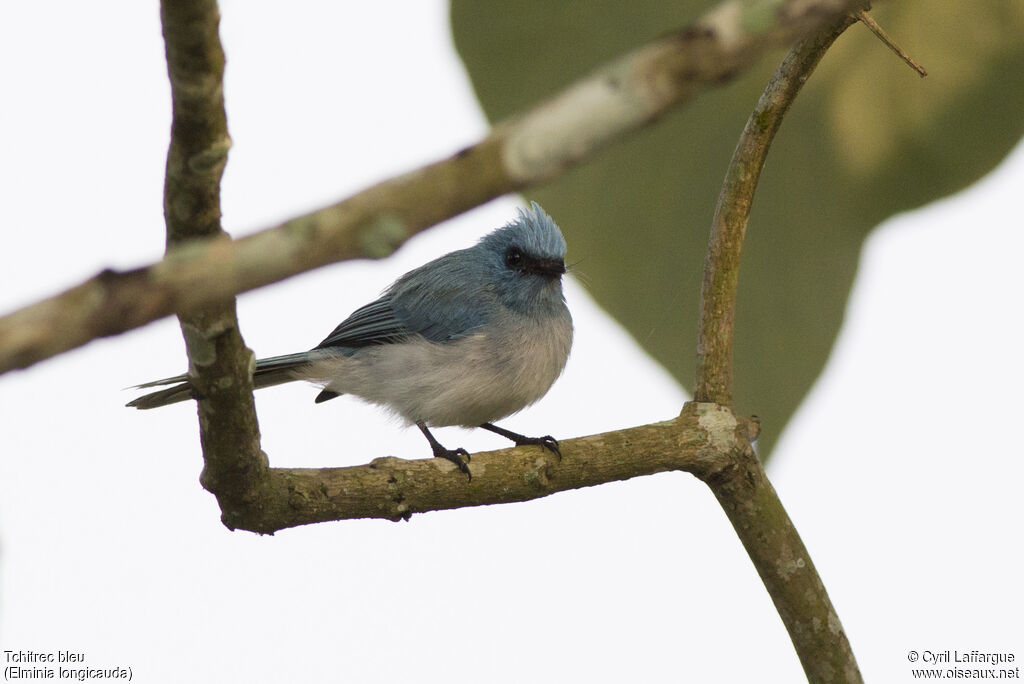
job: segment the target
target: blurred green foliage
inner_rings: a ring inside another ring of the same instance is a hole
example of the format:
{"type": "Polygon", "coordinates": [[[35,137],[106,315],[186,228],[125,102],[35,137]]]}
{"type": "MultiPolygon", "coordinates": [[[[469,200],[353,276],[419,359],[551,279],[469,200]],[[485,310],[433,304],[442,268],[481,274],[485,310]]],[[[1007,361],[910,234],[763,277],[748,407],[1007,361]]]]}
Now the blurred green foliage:
{"type": "MultiPolygon", "coordinates": [[[[922,80],[861,25],[853,25],[828,53],[787,117],[770,153],[753,208],[741,267],[735,355],[736,411],[763,417],[762,456],[767,456],[778,435],[823,368],[839,328],[865,236],[884,218],[959,190],[992,169],[1024,134],[1024,1],[905,0],[878,4],[871,14],[930,74],[922,80]]],[[[697,312],[703,254],[719,188],[737,138],[766,81],[782,57],[781,51],[728,86],[702,94],[696,101],[543,188],[529,191],[563,226],[578,274],[597,301],[630,331],[637,341],[691,391],[693,382],[697,312]]],[[[667,31],[683,27],[714,4],[695,0],[619,2],[610,0],[553,3],[536,0],[452,0],[451,17],[455,42],[489,120],[496,121],[532,106],[607,61],[667,31]]]]}

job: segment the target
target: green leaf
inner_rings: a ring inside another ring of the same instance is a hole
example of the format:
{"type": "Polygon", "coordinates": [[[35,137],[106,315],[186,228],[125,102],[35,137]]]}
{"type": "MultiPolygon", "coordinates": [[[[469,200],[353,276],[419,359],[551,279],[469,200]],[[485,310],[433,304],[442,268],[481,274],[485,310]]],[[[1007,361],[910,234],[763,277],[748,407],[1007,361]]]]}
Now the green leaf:
{"type": "MultiPolygon", "coordinates": [[[[762,416],[764,456],[824,366],[840,325],[864,238],[882,219],[961,189],[995,167],[1024,133],[1024,2],[1009,0],[964,3],[960,0],[879,3],[872,15],[930,74],[922,80],[861,25],[852,26],[830,51],[796,102],[775,141],[755,199],[744,250],[736,323],[735,410],[762,416]]],[[[555,216],[565,232],[576,271],[597,301],[685,386],[692,389],[701,267],[715,202],[730,156],[746,119],[782,54],[777,53],[730,85],[704,94],[690,105],[607,150],[586,165],[529,194],[555,216]]],[[[692,1],[553,3],[536,0],[453,0],[451,16],[455,41],[487,116],[494,122],[537,103],[612,58],[693,20],[713,4],[692,1]]]]}

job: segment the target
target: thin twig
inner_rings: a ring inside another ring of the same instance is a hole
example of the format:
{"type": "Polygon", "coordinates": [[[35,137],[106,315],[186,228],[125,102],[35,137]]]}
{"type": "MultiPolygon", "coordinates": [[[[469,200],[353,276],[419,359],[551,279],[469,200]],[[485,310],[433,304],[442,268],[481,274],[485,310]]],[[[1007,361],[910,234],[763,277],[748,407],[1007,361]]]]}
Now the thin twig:
{"type": "MultiPolygon", "coordinates": [[[[767,50],[787,45],[836,16],[860,7],[864,0],[767,0],[755,4],[726,1],[688,28],[667,35],[612,62],[526,113],[498,125],[485,140],[451,157],[374,186],[339,203],[236,241],[224,239],[175,248],[162,262],[127,273],[107,271],[67,291],[0,318],[0,373],[25,367],[80,346],[96,338],[119,334],[173,313],[187,313],[238,294],[339,260],[387,256],[413,234],[502,194],[552,179],[612,142],[656,120],[706,88],[719,86],[751,65],[767,50]]],[[[225,149],[226,137],[209,151],[213,161],[225,149]]],[[[200,168],[211,160],[202,155],[194,159],[200,168]]]]}
{"type": "MultiPolygon", "coordinates": [[[[771,141],[799,91],[833,41],[856,20],[850,16],[836,20],[792,49],[773,76],[749,118],[730,163],[716,209],[706,256],[700,310],[695,401],[731,406],[733,370],[732,361],[733,327],[741,250],[754,193],[771,141]]],[[[752,560],[787,629],[809,682],[861,682],[861,677],[850,643],[805,547],[781,503],[753,449],[749,447],[728,467],[704,479],[719,501],[752,560]]]]}
{"type": "Polygon", "coordinates": [[[856,18],[867,27],[887,46],[923,78],[927,76],[927,71],[887,35],[887,34],[867,12],[862,10],[855,13],[856,18]]]}

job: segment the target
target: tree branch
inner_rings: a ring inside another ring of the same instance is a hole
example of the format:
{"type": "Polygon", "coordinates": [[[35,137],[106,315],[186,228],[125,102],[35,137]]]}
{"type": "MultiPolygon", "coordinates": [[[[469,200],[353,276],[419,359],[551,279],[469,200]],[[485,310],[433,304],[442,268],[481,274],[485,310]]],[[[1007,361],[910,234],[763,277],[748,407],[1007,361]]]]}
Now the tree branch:
{"type": "MultiPolygon", "coordinates": [[[[67,291],[0,318],[0,373],[28,366],[102,337],[119,334],[170,314],[193,312],[208,304],[339,260],[387,256],[411,235],[502,194],[551,179],[626,134],[651,123],[704,88],[716,86],[738,75],[768,49],[787,45],[836,16],[865,5],[863,0],[765,0],[751,4],[727,0],[689,27],[667,35],[608,64],[527,113],[498,124],[487,138],[451,157],[371,187],[338,203],[236,241],[225,238],[175,247],[161,262],[126,273],[107,271],[67,291]]],[[[215,163],[225,150],[226,137],[189,161],[201,168],[215,163]]]]}
{"type": "Polygon", "coordinates": [[[407,519],[414,513],[532,500],[559,492],[668,471],[687,471],[708,479],[734,462],[757,434],[758,422],[736,417],[722,406],[693,404],[684,415],[669,421],[559,442],[562,459],[538,447],[520,447],[473,454],[469,465],[474,475],[471,482],[455,471],[455,465],[442,459],[405,460],[393,457],[378,458],[366,465],[337,468],[269,468],[264,476],[249,481],[252,486],[244,496],[233,498],[240,505],[222,509],[222,521],[230,528],[268,534],[290,527],[320,522],[360,518],[407,519]]]}
{"type": "MultiPolygon", "coordinates": [[[[182,245],[200,248],[209,240],[226,237],[220,226],[220,183],[230,146],[223,97],[224,56],[218,35],[219,15],[216,0],[161,0],[161,15],[172,98],[172,130],[166,166],[164,205],[168,251],[182,245]]],[[[261,450],[252,388],[252,353],[245,345],[238,326],[234,297],[227,296],[178,313],[188,353],[190,379],[200,397],[198,408],[204,467],[200,482],[216,496],[223,511],[234,510],[245,503],[239,500],[266,478],[268,462],[261,450]]]]}
{"type": "MultiPolygon", "coordinates": [[[[853,15],[838,18],[794,47],[783,61],[766,88],[748,120],[728,168],[713,221],[705,263],[700,310],[695,401],[732,406],[732,353],[734,314],[742,243],[757,182],[772,140],[795,97],[824,54],[840,34],[855,21],[853,15]]],[[[747,446],[729,466],[702,478],[714,492],[753,562],[786,627],[810,682],[863,681],[848,639],[806,549],[752,447],[747,446]]]]}
{"type": "Polygon", "coordinates": [[[741,251],[754,194],[769,148],[789,107],[829,46],[855,19],[848,15],[834,20],[820,32],[809,37],[791,50],[772,78],[747,121],[727,170],[714,215],[705,260],[700,304],[694,400],[732,406],[734,318],[741,251]]]}
{"type": "Polygon", "coordinates": [[[808,552],[768,478],[754,450],[748,446],[729,466],[703,479],[713,492],[728,517],[769,593],[790,637],[810,683],[863,682],[851,645],[808,552]]]}
{"type": "Polygon", "coordinates": [[[224,237],[219,226],[219,182],[229,146],[220,85],[224,59],[217,36],[217,9],[214,0],[163,0],[161,7],[174,106],[174,123],[168,156],[165,201],[169,251],[164,261],[130,273],[106,272],[68,292],[0,319],[0,372],[29,365],[104,335],[116,334],[173,312],[179,313],[189,351],[191,376],[203,398],[199,404],[205,487],[216,494],[226,526],[265,533],[302,524],[359,517],[406,519],[415,512],[535,499],[556,492],[670,470],[690,471],[708,484],[728,515],[782,616],[810,681],[861,681],[850,646],[811,560],[752,449],[758,423],[732,415],[732,330],[740,252],[754,189],[771,139],[797,91],[829,45],[851,21],[840,14],[864,5],[857,0],[769,0],[748,4],[725,2],[690,28],[665,37],[614,62],[521,117],[501,124],[484,141],[450,158],[371,188],[337,204],[236,242],[224,237]],[[525,447],[473,455],[471,483],[452,476],[453,465],[439,459],[415,461],[381,457],[362,467],[320,469],[271,468],[260,450],[249,369],[251,357],[238,332],[232,295],[341,259],[385,256],[415,232],[503,193],[554,177],[625,133],[646,125],[706,86],[731,78],[763,51],[825,24],[828,28],[794,48],[769,85],[748,123],[727,175],[710,237],[702,296],[696,398],[676,420],[562,442],[561,461],[539,448],[525,447]]]}

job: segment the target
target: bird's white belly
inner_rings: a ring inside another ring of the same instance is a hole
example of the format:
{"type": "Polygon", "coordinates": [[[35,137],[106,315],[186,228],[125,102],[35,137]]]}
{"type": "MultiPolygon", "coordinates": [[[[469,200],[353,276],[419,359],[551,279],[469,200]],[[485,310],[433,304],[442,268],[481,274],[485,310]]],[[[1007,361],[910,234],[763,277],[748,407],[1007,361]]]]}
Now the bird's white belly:
{"type": "Polygon", "coordinates": [[[533,321],[517,320],[514,325],[499,326],[454,341],[437,343],[421,338],[406,342],[367,347],[348,357],[339,355],[316,362],[302,375],[336,392],[351,394],[389,409],[410,423],[422,421],[431,426],[457,425],[471,427],[502,419],[534,403],[544,395],[564,369],[572,342],[572,324],[567,314],[541,325],[533,321]]]}

